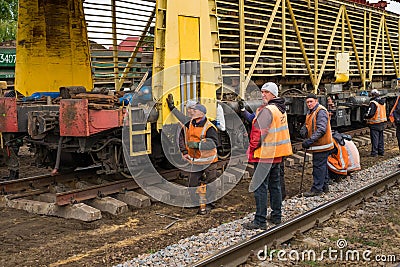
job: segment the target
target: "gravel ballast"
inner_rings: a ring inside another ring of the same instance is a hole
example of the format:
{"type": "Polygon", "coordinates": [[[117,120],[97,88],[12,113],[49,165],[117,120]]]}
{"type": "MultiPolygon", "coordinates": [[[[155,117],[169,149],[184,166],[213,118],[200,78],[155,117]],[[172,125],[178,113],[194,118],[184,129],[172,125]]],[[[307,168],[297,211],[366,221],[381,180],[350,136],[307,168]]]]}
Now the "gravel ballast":
{"type": "MultiPolygon", "coordinates": [[[[186,266],[227,247],[249,238],[260,231],[256,230],[251,231],[243,229],[242,224],[253,219],[255,213],[251,213],[238,220],[220,225],[219,227],[210,229],[206,232],[201,234],[183,239],[176,243],[154,253],[143,254],[127,262],[116,265],[117,267],[140,266],[186,266]]],[[[384,177],[398,169],[400,157],[396,157],[382,162],[368,169],[362,170],[343,180],[330,186],[330,192],[319,196],[309,198],[299,197],[294,197],[283,201],[282,220],[285,221],[327,202],[352,192],[356,189],[364,186],[376,180],[384,177]]],[[[270,228],[275,225],[269,225],[270,228]]]]}

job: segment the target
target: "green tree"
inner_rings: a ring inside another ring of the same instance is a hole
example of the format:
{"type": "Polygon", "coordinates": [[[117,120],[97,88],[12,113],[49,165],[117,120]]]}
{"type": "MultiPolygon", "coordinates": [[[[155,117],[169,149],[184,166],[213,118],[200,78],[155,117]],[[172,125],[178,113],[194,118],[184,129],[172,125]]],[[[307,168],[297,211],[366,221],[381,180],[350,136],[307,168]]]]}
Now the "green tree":
{"type": "Polygon", "coordinates": [[[9,40],[15,40],[16,38],[17,25],[18,15],[18,0],[0,0],[0,42],[3,42],[9,40]]]}

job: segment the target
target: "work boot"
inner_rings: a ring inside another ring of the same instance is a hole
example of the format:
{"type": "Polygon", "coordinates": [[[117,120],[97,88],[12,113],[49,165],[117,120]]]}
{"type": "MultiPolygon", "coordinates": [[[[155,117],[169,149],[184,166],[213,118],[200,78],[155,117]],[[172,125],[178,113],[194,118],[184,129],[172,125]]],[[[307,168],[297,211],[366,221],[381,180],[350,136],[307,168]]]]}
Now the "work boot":
{"type": "Polygon", "coordinates": [[[279,225],[281,223],[281,219],[277,218],[269,218],[271,219],[267,219],[267,223],[268,222],[275,225],[279,225]]]}
{"type": "Polygon", "coordinates": [[[19,179],[19,171],[11,170],[10,169],[9,176],[7,179],[8,180],[14,180],[19,179]]]}
{"type": "Polygon", "coordinates": [[[311,197],[318,196],[322,194],[322,192],[318,192],[310,191],[311,192],[307,192],[302,195],[305,197],[311,197]]]}
{"type": "Polygon", "coordinates": [[[205,208],[199,208],[197,214],[202,215],[206,215],[207,213],[207,209],[205,208]]]}
{"type": "Polygon", "coordinates": [[[247,222],[242,225],[244,229],[249,230],[254,230],[256,229],[265,230],[267,229],[266,225],[260,225],[254,222],[247,222]]]}
{"type": "Polygon", "coordinates": [[[323,191],[324,193],[328,193],[329,191],[329,186],[325,186],[324,188],[323,186],[323,191]]]}

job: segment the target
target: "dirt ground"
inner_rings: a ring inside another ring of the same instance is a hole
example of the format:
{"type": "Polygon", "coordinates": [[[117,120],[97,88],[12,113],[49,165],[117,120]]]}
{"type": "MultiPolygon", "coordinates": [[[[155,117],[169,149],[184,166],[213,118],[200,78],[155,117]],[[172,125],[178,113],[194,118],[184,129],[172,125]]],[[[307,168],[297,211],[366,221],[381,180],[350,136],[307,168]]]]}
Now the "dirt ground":
{"type": "MultiPolygon", "coordinates": [[[[233,191],[217,202],[217,208],[205,216],[196,215],[197,209],[184,209],[157,203],[148,208],[133,210],[117,217],[103,214],[103,219],[90,223],[60,218],[36,215],[22,211],[0,207],[0,266],[112,266],[130,259],[140,254],[156,251],[176,242],[181,239],[205,231],[209,228],[215,227],[223,223],[243,217],[246,213],[254,211],[255,207],[252,193],[248,192],[248,180],[242,180],[233,191]],[[155,214],[160,213],[183,219],[166,230],[164,228],[173,220],[155,214]]],[[[286,167],[285,174],[287,192],[289,196],[298,194],[302,170],[299,166],[292,168],[286,167]]],[[[368,157],[371,148],[367,146],[359,150],[363,169],[377,163],[377,158],[368,157]]],[[[398,156],[397,141],[387,139],[385,156],[378,159],[382,160],[398,156]]],[[[38,171],[29,166],[30,158],[26,157],[21,173],[21,177],[26,177],[38,171]]],[[[303,188],[306,192],[312,184],[311,165],[306,168],[303,188]]],[[[0,171],[3,175],[8,172],[3,166],[0,171]]]]}

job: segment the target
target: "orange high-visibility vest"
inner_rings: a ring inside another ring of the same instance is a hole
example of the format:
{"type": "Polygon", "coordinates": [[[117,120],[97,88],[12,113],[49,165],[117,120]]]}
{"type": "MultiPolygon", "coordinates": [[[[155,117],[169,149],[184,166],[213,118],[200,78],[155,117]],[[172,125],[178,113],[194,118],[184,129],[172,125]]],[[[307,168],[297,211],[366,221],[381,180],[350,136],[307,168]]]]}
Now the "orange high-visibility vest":
{"type": "MultiPolygon", "coordinates": [[[[187,146],[188,154],[192,163],[202,165],[209,164],[218,161],[217,152],[216,148],[209,150],[203,150],[191,148],[187,146]]],[[[217,128],[209,121],[206,121],[204,127],[195,127],[191,120],[189,124],[189,128],[186,134],[186,141],[187,139],[186,145],[190,142],[207,142],[205,135],[208,129],[211,127],[217,128]]]]}
{"type": "Polygon", "coordinates": [[[385,122],[387,121],[386,112],[386,104],[380,104],[376,101],[374,100],[370,101],[375,104],[377,108],[377,109],[373,117],[369,119],[365,120],[367,121],[367,124],[376,124],[380,123],[385,122]]]}
{"type": "Polygon", "coordinates": [[[396,120],[395,119],[393,114],[398,104],[400,97],[400,96],[398,96],[394,105],[391,111],[390,112],[389,119],[392,123],[396,120]]]}
{"type": "MultiPolygon", "coordinates": [[[[267,105],[265,108],[271,111],[273,117],[270,128],[267,135],[262,142],[260,147],[254,151],[254,158],[269,159],[292,155],[292,149],[289,132],[287,120],[287,116],[286,111],[283,115],[275,105],[267,105]]],[[[256,113],[256,118],[258,117],[259,111],[258,109],[256,113]]],[[[254,124],[256,120],[253,120],[253,124],[254,124]]]]}
{"type": "Polygon", "coordinates": [[[348,166],[347,171],[350,172],[356,171],[361,169],[360,163],[360,159],[359,152],[355,144],[351,141],[345,140],[345,146],[348,153],[348,166]]]}
{"type": "Polygon", "coordinates": [[[317,115],[319,111],[327,113],[328,119],[326,127],[326,131],[324,135],[319,139],[311,145],[311,146],[308,150],[311,152],[319,152],[331,150],[334,146],[333,142],[332,141],[332,136],[329,116],[328,112],[324,106],[320,105],[311,113],[306,115],[306,119],[305,123],[308,130],[308,137],[311,137],[313,133],[317,130],[317,125],[316,118],[317,120],[317,115]]]}
{"type": "Polygon", "coordinates": [[[333,153],[328,156],[328,160],[327,164],[329,169],[330,170],[336,174],[347,175],[348,161],[349,156],[346,147],[344,146],[339,145],[335,139],[333,137],[333,141],[334,145],[337,149],[337,153],[333,154],[333,153]]]}

